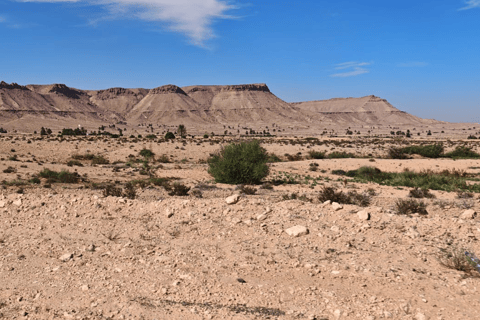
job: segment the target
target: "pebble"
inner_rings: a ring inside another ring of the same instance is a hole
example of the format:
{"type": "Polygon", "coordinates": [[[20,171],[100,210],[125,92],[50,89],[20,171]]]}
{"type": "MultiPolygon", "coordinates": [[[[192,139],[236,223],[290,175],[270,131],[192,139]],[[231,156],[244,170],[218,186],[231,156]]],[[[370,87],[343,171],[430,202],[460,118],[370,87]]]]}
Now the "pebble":
{"type": "Polygon", "coordinates": [[[368,220],[370,219],[370,215],[366,210],[362,210],[357,213],[359,219],[362,220],[368,220]]]}
{"type": "Polygon", "coordinates": [[[298,225],[293,227],[292,227],[285,230],[286,233],[291,236],[297,237],[301,236],[306,235],[310,232],[309,231],[305,226],[298,225]]]}
{"type": "Polygon", "coordinates": [[[19,199],[12,202],[12,204],[16,206],[21,206],[22,202],[22,201],[23,200],[19,199]]]}
{"type": "Polygon", "coordinates": [[[471,209],[465,211],[461,214],[460,218],[463,219],[467,220],[475,218],[477,214],[475,210],[471,209]]]}
{"type": "Polygon", "coordinates": [[[240,197],[240,195],[238,194],[234,194],[234,195],[227,197],[225,201],[226,201],[226,203],[230,205],[232,204],[236,204],[238,201],[240,197]]]}
{"type": "Polygon", "coordinates": [[[332,208],[335,212],[336,211],[343,209],[343,206],[340,204],[336,202],[333,202],[332,204],[332,208]]]}
{"type": "Polygon", "coordinates": [[[70,260],[73,256],[73,254],[71,253],[67,253],[63,255],[59,258],[59,259],[64,262],[66,262],[70,260]]]}

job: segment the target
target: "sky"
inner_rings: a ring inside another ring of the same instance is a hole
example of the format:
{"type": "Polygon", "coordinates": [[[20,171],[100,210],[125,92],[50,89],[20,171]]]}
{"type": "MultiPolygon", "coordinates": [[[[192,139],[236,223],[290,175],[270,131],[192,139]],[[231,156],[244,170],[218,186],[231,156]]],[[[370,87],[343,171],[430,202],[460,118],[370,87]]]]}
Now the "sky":
{"type": "Polygon", "coordinates": [[[480,0],[390,0],[340,0],[334,1],[312,0],[297,1],[267,0],[260,1],[234,0],[0,0],[0,80],[22,84],[41,84],[62,83],[78,89],[104,89],[112,87],[152,88],[168,84],[182,86],[266,83],[275,95],[288,102],[329,99],[339,97],[359,97],[373,94],[387,100],[397,108],[420,117],[455,122],[480,122],[480,0]]]}

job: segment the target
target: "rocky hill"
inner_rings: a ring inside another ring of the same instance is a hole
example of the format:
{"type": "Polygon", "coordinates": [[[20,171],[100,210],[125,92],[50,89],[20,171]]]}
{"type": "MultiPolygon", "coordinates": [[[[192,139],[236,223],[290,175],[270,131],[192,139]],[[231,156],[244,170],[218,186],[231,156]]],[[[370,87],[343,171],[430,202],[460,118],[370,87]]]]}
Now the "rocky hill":
{"type": "Polygon", "coordinates": [[[188,86],[183,88],[173,85],[167,85],[152,89],[136,89],[114,88],[103,90],[82,90],[69,87],[63,84],[22,86],[15,83],[9,84],[0,81],[0,122],[3,127],[30,130],[30,127],[38,129],[39,123],[46,126],[56,127],[75,126],[80,125],[94,128],[102,124],[113,124],[122,121],[134,126],[144,123],[162,125],[172,125],[184,124],[199,130],[212,127],[230,127],[234,129],[249,127],[264,128],[274,124],[281,127],[314,128],[321,123],[321,126],[343,126],[408,125],[426,125],[440,123],[432,120],[424,120],[397,109],[385,100],[374,96],[358,98],[343,98],[319,101],[288,103],[277,97],[271,92],[266,84],[257,84],[214,86],[188,86]]]}

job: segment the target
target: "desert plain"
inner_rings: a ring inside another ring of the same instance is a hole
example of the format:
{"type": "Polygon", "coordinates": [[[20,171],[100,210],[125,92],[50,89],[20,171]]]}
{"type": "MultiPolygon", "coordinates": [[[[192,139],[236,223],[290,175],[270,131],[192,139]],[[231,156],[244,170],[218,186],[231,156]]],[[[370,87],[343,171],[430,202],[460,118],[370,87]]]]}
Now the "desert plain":
{"type": "Polygon", "coordinates": [[[442,264],[450,251],[458,247],[479,254],[480,223],[476,214],[480,209],[478,193],[430,190],[434,198],[417,199],[425,204],[426,212],[399,214],[395,202],[408,199],[412,188],[358,181],[341,173],[365,166],[375,167],[384,172],[397,172],[430,170],[434,173],[449,171],[466,178],[468,186],[476,184],[480,175],[479,159],[426,158],[414,154],[407,159],[390,159],[388,151],[393,147],[443,143],[447,152],[461,145],[480,152],[478,142],[473,139],[341,137],[332,138],[324,136],[257,137],[264,149],[280,158],[269,164],[270,172],[261,186],[240,186],[216,183],[208,171],[207,159],[223,146],[253,139],[249,137],[191,137],[166,140],[160,135],[156,138],[46,135],[32,134],[1,134],[0,139],[2,188],[0,192],[0,316],[6,319],[421,319],[479,319],[480,273],[460,271],[442,264]],[[363,194],[368,201],[362,204],[334,204],[318,199],[325,187],[335,188],[336,192],[363,194]],[[65,170],[79,178],[73,183],[58,182],[39,175],[46,169],[57,172],[65,170]],[[166,185],[176,182],[190,188],[186,195],[175,195],[166,185]],[[356,158],[328,158],[331,152],[349,152],[356,158]],[[145,164],[141,150],[150,150],[154,154],[145,164]],[[325,152],[326,157],[314,160],[311,151],[325,152]],[[133,184],[133,195],[124,192],[129,182],[133,184]]]}

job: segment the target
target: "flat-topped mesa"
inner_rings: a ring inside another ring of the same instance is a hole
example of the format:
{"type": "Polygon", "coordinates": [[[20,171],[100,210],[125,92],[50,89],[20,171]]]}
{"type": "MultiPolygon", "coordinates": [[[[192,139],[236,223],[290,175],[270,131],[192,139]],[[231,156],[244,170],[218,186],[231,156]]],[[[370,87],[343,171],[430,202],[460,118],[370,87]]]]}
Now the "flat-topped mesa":
{"type": "Polygon", "coordinates": [[[65,96],[69,98],[78,99],[79,99],[79,96],[83,94],[82,92],[75,89],[73,89],[69,87],[64,84],[54,84],[49,88],[48,92],[51,93],[60,94],[65,96]]]}
{"type": "Polygon", "coordinates": [[[9,84],[3,81],[1,81],[0,84],[0,89],[13,89],[28,90],[28,88],[24,86],[22,86],[16,83],[13,83],[9,84]]]}
{"type": "Polygon", "coordinates": [[[270,93],[270,91],[267,85],[263,83],[259,84],[252,84],[234,85],[230,85],[222,86],[222,91],[255,91],[266,92],[270,93]]]}
{"type": "Polygon", "coordinates": [[[104,100],[113,99],[119,96],[133,95],[137,95],[137,94],[134,90],[122,88],[120,87],[113,87],[115,88],[111,88],[103,90],[99,90],[96,95],[97,99],[104,100]]]}
{"type": "Polygon", "coordinates": [[[152,89],[148,92],[151,94],[163,94],[174,93],[178,94],[187,95],[181,88],[175,85],[174,85],[168,84],[170,85],[166,85],[152,89]]]}

